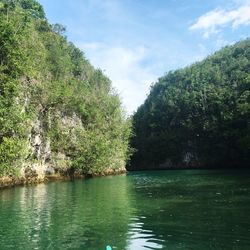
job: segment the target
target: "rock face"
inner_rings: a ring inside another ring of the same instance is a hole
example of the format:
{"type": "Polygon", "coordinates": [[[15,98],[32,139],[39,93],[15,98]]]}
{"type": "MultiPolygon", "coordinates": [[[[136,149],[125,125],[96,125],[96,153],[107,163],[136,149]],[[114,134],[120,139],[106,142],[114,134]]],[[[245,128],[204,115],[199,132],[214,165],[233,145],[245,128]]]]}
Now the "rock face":
{"type": "Polygon", "coordinates": [[[41,119],[37,119],[33,125],[29,137],[29,145],[30,147],[34,158],[38,160],[43,164],[50,161],[51,157],[51,155],[50,140],[44,136],[44,127],[43,123],[41,119]]]}
{"type": "MultiPolygon", "coordinates": [[[[23,163],[18,176],[12,175],[0,177],[0,188],[20,185],[40,183],[50,180],[64,179],[65,180],[75,178],[82,178],[86,176],[81,170],[75,170],[70,168],[67,164],[69,157],[62,152],[53,152],[51,148],[51,141],[47,134],[47,126],[51,126],[50,122],[51,114],[41,115],[31,124],[28,139],[29,154],[26,161],[23,163]]],[[[75,114],[70,116],[61,112],[55,112],[53,115],[56,119],[60,121],[60,125],[64,130],[70,131],[83,126],[81,119],[75,114]]],[[[126,173],[126,167],[121,167],[116,169],[108,168],[101,173],[94,173],[89,176],[102,176],[126,173]]],[[[74,137],[70,139],[74,141],[74,137]]]]}
{"type": "Polygon", "coordinates": [[[42,115],[40,115],[31,126],[30,133],[28,137],[28,145],[30,153],[28,157],[28,161],[23,163],[23,166],[20,172],[21,176],[27,179],[34,179],[43,180],[46,175],[50,175],[55,174],[55,170],[51,164],[51,148],[50,141],[49,137],[46,137],[46,126],[42,115]]]}
{"type": "MultiPolygon", "coordinates": [[[[0,187],[12,186],[22,184],[43,182],[50,178],[56,179],[65,178],[69,178],[72,174],[67,167],[69,166],[59,166],[55,163],[65,162],[67,156],[61,152],[52,153],[51,147],[51,143],[50,138],[46,135],[47,131],[48,121],[47,122],[44,113],[40,113],[39,117],[32,123],[30,127],[30,131],[28,137],[28,150],[29,154],[25,162],[23,162],[19,172],[18,176],[11,175],[0,178],[0,187]]],[[[58,112],[55,115],[60,117],[62,125],[69,130],[82,123],[80,120],[75,114],[72,117],[64,115],[58,112]]]]}

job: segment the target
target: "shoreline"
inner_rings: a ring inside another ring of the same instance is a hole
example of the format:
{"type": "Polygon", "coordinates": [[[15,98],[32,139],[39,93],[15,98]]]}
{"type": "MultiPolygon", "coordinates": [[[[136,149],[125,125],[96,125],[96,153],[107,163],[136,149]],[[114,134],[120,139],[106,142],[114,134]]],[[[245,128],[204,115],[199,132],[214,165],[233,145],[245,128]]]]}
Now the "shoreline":
{"type": "Polygon", "coordinates": [[[100,173],[87,174],[76,172],[71,173],[70,171],[67,171],[59,173],[49,175],[37,176],[12,176],[12,175],[0,177],[0,190],[20,186],[32,185],[36,185],[42,183],[46,183],[56,181],[68,181],[80,179],[90,178],[97,177],[112,176],[124,174],[128,173],[127,172],[126,168],[121,168],[119,169],[107,169],[104,171],[100,173]]]}
{"type": "Polygon", "coordinates": [[[129,172],[153,171],[163,171],[186,170],[229,170],[227,171],[240,169],[245,170],[249,170],[249,168],[245,166],[246,167],[240,166],[242,167],[233,166],[235,167],[190,167],[154,168],[136,169],[132,169],[128,168],[128,171],[126,168],[114,169],[107,169],[103,172],[99,173],[86,174],[78,172],[73,172],[69,170],[65,171],[58,172],[58,173],[40,176],[20,176],[20,177],[12,175],[0,177],[0,190],[21,186],[35,185],[43,183],[47,183],[57,181],[70,181],[80,179],[86,179],[90,178],[99,177],[112,176],[125,174],[129,172]]]}
{"type": "Polygon", "coordinates": [[[207,165],[200,164],[194,165],[196,164],[184,165],[186,164],[166,165],[148,165],[144,164],[140,165],[128,166],[127,169],[129,172],[138,171],[151,171],[174,170],[217,170],[221,169],[225,170],[242,169],[250,169],[250,165],[246,164],[241,164],[235,163],[227,164],[229,163],[222,165],[217,164],[211,165],[205,164],[207,165]],[[146,166],[148,167],[143,167],[146,166]]]}
{"type": "Polygon", "coordinates": [[[133,168],[128,168],[128,172],[133,172],[150,171],[167,171],[184,170],[229,170],[227,171],[234,170],[238,170],[236,169],[245,170],[250,170],[250,166],[239,166],[219,167],[209,167],[205,166],[207,167],[178,167],[160,168],[137,168],[131,169],[133,168]]]}

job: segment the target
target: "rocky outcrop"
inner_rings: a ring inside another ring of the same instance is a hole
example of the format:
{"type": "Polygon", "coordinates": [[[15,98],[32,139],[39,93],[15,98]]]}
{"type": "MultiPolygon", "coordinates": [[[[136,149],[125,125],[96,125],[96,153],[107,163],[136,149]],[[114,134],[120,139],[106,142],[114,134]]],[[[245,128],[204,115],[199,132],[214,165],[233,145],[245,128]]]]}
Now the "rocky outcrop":
{"type": "MultiPolygon", "coordinates": [[[[64,154],[64,152],[52,152],[50,139],[47,135],[47,130],[50,125],[50,117],[51,115],[40,113],[39,117],[31,124],[28,139],[28,143],[29,153],[25,162],[23,162],[18,175],[11,175],[0,177],[0,188],[9,187],[19,185],[34,184],[54,180],[69,180],[77,178],[92,177],[114,175],[126,173],[126,167],[116,169],[110,168],[105,169],[102,173],[97,173],[87,174],[87,175],[80,170],[71,169],[67,163],[69,161],[69,157],[64,154]]],[[[60,123],[61,128],[70,131],[78,127],[83,127],[82,121],[74,114],[70,116],[61,112],[57,112],[53,114],[60,123]]]]}
{"type": "Polygon", "coordinates": [[[29,136],[29,146],[31,150],[33,159],[39,160],[39,162],[43,165],[47,163],[51,160],[51,153],[50,142],[49,138],[46,138],[45,135],[45,127],[43,123],[43,120],[40,118],[35,121],[31,129],[31,132],[29,136]]]}

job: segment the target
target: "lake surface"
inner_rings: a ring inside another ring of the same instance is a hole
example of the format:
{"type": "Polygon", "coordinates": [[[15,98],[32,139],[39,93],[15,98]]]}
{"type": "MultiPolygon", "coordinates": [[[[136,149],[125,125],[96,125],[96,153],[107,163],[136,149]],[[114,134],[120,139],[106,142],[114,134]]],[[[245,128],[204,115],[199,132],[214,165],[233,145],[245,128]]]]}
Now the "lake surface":
{"type": "Polygon", "coordinates": [[[212,249],[250,249],[250,171],[231,171],[179,170],[177,171],[136,172],[121,176],[96,178],[71,182],[56,182],[34,186],[13,188],[0,191],[0,249],[21,249],[25,250],[34,249],[72,249],[105,250],[105,246],[109,245],[118,250],[126,249],[130,250],[151,249],[195,249],[199,250],[212,249]]]}

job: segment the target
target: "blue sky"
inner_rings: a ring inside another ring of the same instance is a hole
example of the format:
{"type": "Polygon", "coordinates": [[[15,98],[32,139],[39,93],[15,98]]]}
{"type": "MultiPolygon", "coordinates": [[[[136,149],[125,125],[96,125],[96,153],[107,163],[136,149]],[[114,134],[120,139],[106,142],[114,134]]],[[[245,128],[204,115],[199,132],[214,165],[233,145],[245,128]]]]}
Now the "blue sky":
{"type": "Polygon", "coordinates": [[[94,66],[102,69],[107,76],[112,80],[114,86],[121,97],[125,108],[130,115],[138,106],[142,104],[148,94],[150,85],[167,72],[190,64],[203,58],[224,46],[235,42],[250,36],[250,0],[130,0],[38,0],[44,7],[48,20],[52,23],[60,23],[66,26],[68,39],[81,49],[94,66]]]}

